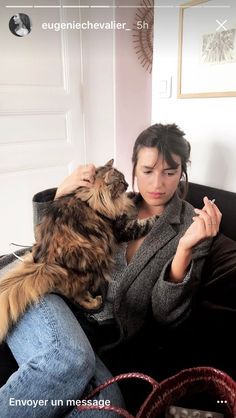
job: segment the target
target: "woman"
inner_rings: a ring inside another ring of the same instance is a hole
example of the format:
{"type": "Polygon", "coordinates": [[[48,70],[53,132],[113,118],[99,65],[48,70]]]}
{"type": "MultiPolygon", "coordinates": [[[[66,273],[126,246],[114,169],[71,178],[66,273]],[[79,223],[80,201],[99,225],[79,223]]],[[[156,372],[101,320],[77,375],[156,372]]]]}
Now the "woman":
{"type": "Polygon", "coordinates": [[[29,17],[25,14],[19,13],[13,16],[14,25],[15,23],[14,34],[15,34],[20,37],[24,37],[24,36],[28,35],[31,30],[31,26],[29,17]]]}
{"type": "MultiPolygon", "coordinates": [[[[203,209],[195,209],[180,197],[180,183],[184,181],[187,188],[187,164],[189,160],[190,146],[184,137],[184,133],[175,125],[166,125],[156,124],[143,131],[136,140],[133,151],[133,177],[136,181],[139,192],[134,198],[137,206],[139,219],[155,215],[160,216],[146,237],[120,246],[116,256],[116,264],[111,274],[112,280],[109,286],[106,303],[102,312],[91,315],[85,315],[71,307],[79,320],[79,323],[73,314],[61,297],[53,294],[45,296],[37,305],[31,307],[10,334],[7,341],[20,367],[0,390],[0,407],[3,415],[11,418],[18,413],[21,418],[31,416],[32,406],[15,406],[14,399],[48,399],[47,405],[36,404],[33,416],[40,417],[54,417],[66,412],[68,399],[82,399],[93,376],[95,386],[108,376],[109,372],[93,351],[114,345],[137,334],[144,323],[150,309],[157,324],[163,326],[180,324],[189,317],[193,300],[200,281],[202,267],[213,237],[218,233],[221,215],[216,205],[205,197],[203,209]],[[52,400],[62,400],[62,404],[52,405],[52,400]],[[9,405],[9,399],[13,399],[13,405],[9,405]]],[[[57,190],[50,190],[37,194],[34,199],[36,225],[40,221],[43,211],[52,200],[81,186],[92,187],[95,168],[92,164],[80,167],[65,180],[57,190]]],[[[112,388],[100,395],[114,403],[123,403],[116,388],[112,388]]],[[[75,417],[80,414],[75,410],[65,416],[75,417]]],[[[94,416],[89,412],[89,417],[94,416]]]]}

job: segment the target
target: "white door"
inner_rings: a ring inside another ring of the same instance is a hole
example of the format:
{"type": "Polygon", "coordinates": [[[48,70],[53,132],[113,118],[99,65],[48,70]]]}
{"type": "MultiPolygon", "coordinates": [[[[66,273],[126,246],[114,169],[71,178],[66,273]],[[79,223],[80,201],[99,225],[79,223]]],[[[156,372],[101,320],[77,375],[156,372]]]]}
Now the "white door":
{"type": "MultiPolygon", "coordinates": [[[[77,165],[85,162],[85,154],[82,111],[81,106],[81,60],[80,30],[60,30],[46,29],[45,23],[57,23],[79,21],[79,9],[62,7],[72,3],[67,1],[51,0],[50,5],[61,7],[49,8],[44,5],[50,2],[43,0],[16,0],[12,1],[8,0],[0,2],[0,161],[0,194],[1,198],[0,221],[0,254],[10,252],[9,243],[14,242],[25,245],[33,244],[32,203],[32,195],[38,191],[58,185],[67,174],[77,165]],[[9,29],[9,22],[12,16],[21,13],[28,15],[32,25],[30,34],[24,36],[15,36],[9,29]],[[22,4],[29,7],[21,8],[22,4]]],[[[73,0],[74,5],[80,3],[73,0]]]]}

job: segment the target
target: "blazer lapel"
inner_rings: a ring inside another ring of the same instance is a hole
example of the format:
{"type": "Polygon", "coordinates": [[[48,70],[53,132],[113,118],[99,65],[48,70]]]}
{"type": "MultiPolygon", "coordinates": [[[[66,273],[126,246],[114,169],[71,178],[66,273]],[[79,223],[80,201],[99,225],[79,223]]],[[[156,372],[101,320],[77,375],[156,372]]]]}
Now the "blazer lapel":
{"type": "Polygon", "coordinates": [[[130,286],[130,285],[135,279],[154,254],[156,253],[168,243],[172,239],[176,236],[178,232],[172,227],[172,224],[180,224],[180,216],[182,205],[182,200],[175,194],[167,206],[164,213],[158,219],[155,223],[152,229],[147,236],[135,254],[130,262],[127,266],[122,273],[122,276],[125,276],[125,279],[121,278],[121,288],[122,292],[130,286]]]}

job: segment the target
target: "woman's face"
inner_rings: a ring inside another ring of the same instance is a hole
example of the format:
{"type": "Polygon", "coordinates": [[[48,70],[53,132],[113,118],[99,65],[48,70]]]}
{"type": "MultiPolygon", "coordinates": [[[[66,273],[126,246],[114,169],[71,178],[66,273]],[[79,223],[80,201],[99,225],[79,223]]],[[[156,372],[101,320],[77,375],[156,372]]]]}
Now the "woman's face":
{"type": "Polygon", "coordinates": [[[13,19],[16,24],[19,24],[21,21],[19,14],[15,14],[17,15],[14,15],[13,19]]]}
{"type": "Polygon", "coordinates": [[[156,148],[144,147],[139,150],[135,173],[138,189],[144,200],[144,204],[157,214],[161,214],[164,210],[165,206],[174,194],[178,186],[182,174],[181,167],[181,159],[178,155],[172,154],[172,157],[178,165],[177,169],[170,167],[166,161],[164,161],[162,156],[156,148]]]}

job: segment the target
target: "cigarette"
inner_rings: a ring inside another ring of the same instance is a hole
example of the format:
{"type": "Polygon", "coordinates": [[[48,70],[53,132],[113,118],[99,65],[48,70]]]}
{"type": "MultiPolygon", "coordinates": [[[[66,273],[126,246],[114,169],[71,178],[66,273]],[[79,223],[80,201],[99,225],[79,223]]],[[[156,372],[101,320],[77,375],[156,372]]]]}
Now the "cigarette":
{"type": "Polygon", "coordinates": [[[215,199],[212,199],[211,202],[213,205],[215,201],[215,199]]]}

